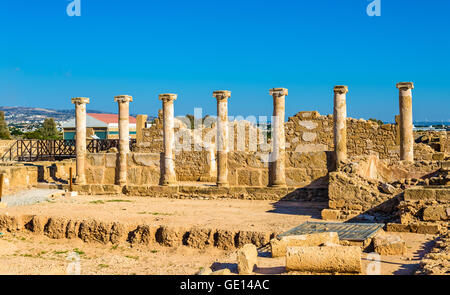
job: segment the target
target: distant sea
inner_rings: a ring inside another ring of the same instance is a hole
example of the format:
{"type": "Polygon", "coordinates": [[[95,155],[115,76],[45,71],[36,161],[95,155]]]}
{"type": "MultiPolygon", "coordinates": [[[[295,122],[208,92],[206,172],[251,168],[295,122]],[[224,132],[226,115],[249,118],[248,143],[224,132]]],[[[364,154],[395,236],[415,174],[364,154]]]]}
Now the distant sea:
{"type": "Polygon", "coordinates": [[[416,130],[443,130],[450,131],[450,122],[446,121],[416,121],[418,122],[414,122],[415,131],[416,130]]]}

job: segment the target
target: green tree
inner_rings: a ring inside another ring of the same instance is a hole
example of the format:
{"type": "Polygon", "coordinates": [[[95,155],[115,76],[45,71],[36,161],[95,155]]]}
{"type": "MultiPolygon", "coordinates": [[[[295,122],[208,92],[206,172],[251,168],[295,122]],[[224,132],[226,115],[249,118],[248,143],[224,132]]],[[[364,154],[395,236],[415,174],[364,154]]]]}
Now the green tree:
{"type": "Polygon", "coordinates": [[[40,130],[33,130],[35,131],[26,132],[23,134],[23,138],[26,139],[43,139],[43,138],[42,134],[40,130]]]}
{"type": "Polygon", "coordinates": [[[10,134],[9,129],[6,122],[4,118],[4,113],[2,110],[0,113],[0,139],[10,139],[10,134]]]}
{"type": "Polygon", "coordinates": [[[45,119],[42,126],[39,130],[40,133],[43,139],[59,139],[61,138],[61,134],[57,129],[56,124],[53,118],[49,118],[45,119]]]}

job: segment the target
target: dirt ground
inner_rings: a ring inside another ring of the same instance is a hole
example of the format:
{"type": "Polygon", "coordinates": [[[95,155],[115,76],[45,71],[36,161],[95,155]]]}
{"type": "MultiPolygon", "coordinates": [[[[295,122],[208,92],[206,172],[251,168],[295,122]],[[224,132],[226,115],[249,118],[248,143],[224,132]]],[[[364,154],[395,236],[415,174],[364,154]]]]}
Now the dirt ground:
{"type": "Polygon", "coordinates": [[[180,199],[136,197],[112,196],[79,196],[71,198],[55,197],[47,202],[31,205],[0,209],[0,214],[7,213],[11,215],[22,214],[62,217],[69,219],[93,218],[107,222],[111,221],[132,224],[144,224],[191,227],[196,226],[223,229],[232,229],[262,231],[285,231],[307,220],[320,221],[320,211],[326,207],[325,203],[294,202],[290,201],[247,200],[234,200],[230,199],[214,200],[180,199]]]}
{"type": "MultiPolygon", "coordinates": [[[[215,269],[228,268],[236,273],[236,251],[222,250],[213,247],[202,250],[186,247],[162,247],[158,245],[152,245],[152,247],[135,247],[128,244],[110,245],[105,245],[93,243],[85,243],[80,240],[52,239],[24,232],[17,233],[4,233],[0,238],[0,274],[39,275],[49,274],[62,275],[67,274],[71,253],[75,253],[79,256],[80,274],[104,274],[136,275],[145,274],[151,275],[170,274],[194,274],[204,267],[211,267],[215,269]]],[[[433,237],[424,235],[401,233],[402,238],[406,240],[408,247],[408,254],[401,256],[381,256],[380,270],[382,275],[393,274],[413,274],[417,267],[420,260],[433,237]]],[[[258,267],[255,274],[280,274],[284,272],[285,263],[284,258],[270,258],[269,253],[263,251],[258,259],[258,267]]],[[[363,275],[370,261],[366,259],[368,253],[363,253],[363,275]]]]}
{"type": "MultiPolygon", "coordinates": [[[[214,228],[267,231],[285,231],[307,220],[320,220],[320,211],[326,204],[282,201],[218,200],[185,200],[175,199],[132,197],[79,196],[72,198],[56,197],[48,202],[32,205],[0,209],[0,214],[32,214],[73,218],[92,218],[108,221],[118,221],[135,224],[144,223],[179,226],[201,226],[214,228]]],[[[236,250],[222,250],[212,247],[202,250],[184,246],[172,247],[163,247],[156,243],[150,246],[132,245],[125,242],[117,245],[93,243],[86,243],[78,239],[51,239],[45,236],[24,232],[6,233],[0,236],[0,274],[66,274],[69,261],[67,256],[79,255],[81,274],[194,274],[203,267],[210,267],[214,269],[229,268],[236,273],[236,250]]],[[[421,258],[432,244],[434,236],[405,233],[397,233],[407,242],[408,254],[400,256],[381,256],[380,262],[381,274],[413,274],[421,258]]],[[[256,274],[280,274],[284,272],[285,258],[270,258],[270,253],[263,249],[260,254],[256,274]]],[[[363,253],[363,274],[372,261],[363,253]]]]}

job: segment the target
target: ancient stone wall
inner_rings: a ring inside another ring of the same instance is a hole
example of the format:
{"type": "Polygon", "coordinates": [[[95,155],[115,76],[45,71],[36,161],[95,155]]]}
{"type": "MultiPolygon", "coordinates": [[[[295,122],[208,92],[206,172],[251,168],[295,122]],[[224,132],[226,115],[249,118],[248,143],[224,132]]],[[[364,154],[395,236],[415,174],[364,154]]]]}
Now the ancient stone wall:
{"type": "MultiPolygon", "coordinates": [[[[348,154],[350,157],[360,155],[378,154],[381,159],[399,159],[399,148],[396,142],[397,132],[396,125],[388,124],[380,125],[372,121],[368,121],[360,119],[347,118],[348,154]]],[[[299,112],[294,116],[289,118],[286,124],[286,135],[287,149],[299,152],[324,151],[330,151],[334,150],[333,134],[333,115],[324,116],[316,112],[312,112],[299,112]]]]}
{"type": "Polygon", "coordinates": [[[4,164],[0,166],[0,173],[4,174],[3,191],[3,195],[14,193],[24,189],[26,189],[36,185],[38,178],[38,171],[36,167],[17,164],[11,165],[4,164]]]}
{"type": "Polygon", "coordinates": [[[321,212],[324,219],[350,219],[369,212],[374,216],[380,213],[380,221],[386,222],[384,214],[394,219],[398,216],[394,214],[401,199],[404,189],[419,183],[425,186],[427,178],[433,177],[433,174],[440,170],[441,164],[438,162],[433,162],[423,163],[419,162],[413,163],[405,163],[399,162],[395,164],[385,165],[376,165],[370,168],[361,161],[356,167],[352,165],[342,168],[342,171],[334,172],[329,173],[329,180],[328,195],[329,201],[328,208],[321,212]],[[369,173],[360,173],[365,170],[369,173]]]}
{"type": "MultiPolygon", "coordinates": [[[[286,152],[286,177],[288,186],[302,187],[308,185],[313,185],[319,187],[326,187],[331,154],[326,152],[305,153],[286,152]]],[[[264,156],[256,152],[252,153],[242,152],[230,152],[228,158],[228,165],[229,169],[228,180],[231,186],[267,186],[269,169],[264,156]]],[[[216,174],[211,171],[211,161],[209,153],[205,151],[198,152],[180,152],[175,155],[175,168],[178,182],[215,182],[216,174]]],[[[160,169],[161,153],[128,153],[128,185],[158,185],[160,180],[160,169]]],[[[117,153],[101,153],[99,154],[87,154],[86,177],[87,184],[115,184],[117,171],[117,153]]]]}

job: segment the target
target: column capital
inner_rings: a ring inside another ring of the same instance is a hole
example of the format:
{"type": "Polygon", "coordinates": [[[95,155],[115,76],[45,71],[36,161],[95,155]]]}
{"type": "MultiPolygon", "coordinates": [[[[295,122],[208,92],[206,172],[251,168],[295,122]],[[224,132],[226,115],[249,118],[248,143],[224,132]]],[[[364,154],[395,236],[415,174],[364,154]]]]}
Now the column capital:
{"type": "Polygon", "coordinates": [[[159,95],[159,99],[165,102],[169,101],[173,101],[177,99],[177,94],[165,93],[166,94],[161,94],[159,95]]]}
{"type": "Polygon", "coordinates": [[[344,94],[348,93],[348,87],[344,85],[338,85],[334,87],[334,91],[335,93],[344,94]]]}
{"type": "Polygon", "coordinates": [[[213,91],[213,98],[214,96],[217,100],[221,100],[228,99],[231,95],[231,91],[225,90],[221,90],[217,91],[213,91]]]}
{"type": "Polygon", "coordinates": [[[133,97],[128,95],[118,95],[120,96],[115,96],[114,99],[115,102],[123,103],[126,102],[131,102],[133,101],[133,97]]]}
{"type": "Polygon", "coordinates": [[[413,82],[401,82],[396,84],[396,88],[401,89],[414,89],[414,85],[413,82]]]}
{"type": "Polygon", "coordinates": [[[284,96],[288,95],[288,89],[284,88],[273,88],[269,90],[269,94],[272,96],[276,96],[276,97],[280,96],[284,96]]]}
{"type": "Polygon", "coordinates": [[[72,105],[73,104],[88,104],[90,101],[90,99],[86,97],[78,97],[74,98],[71,98],[72,105]]]}

